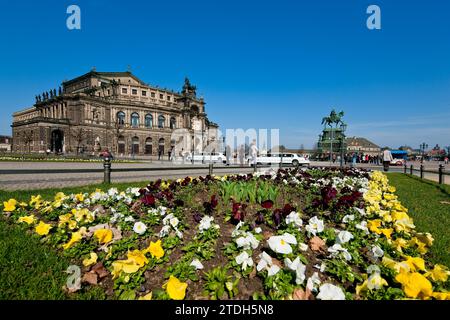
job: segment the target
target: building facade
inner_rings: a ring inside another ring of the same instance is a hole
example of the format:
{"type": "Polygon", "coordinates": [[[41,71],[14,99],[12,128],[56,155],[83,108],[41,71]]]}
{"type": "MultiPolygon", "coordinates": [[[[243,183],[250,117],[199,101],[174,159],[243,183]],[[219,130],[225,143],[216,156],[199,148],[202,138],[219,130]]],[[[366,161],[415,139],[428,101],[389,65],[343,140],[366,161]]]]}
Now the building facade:
{"type": "Polygon", "coordinates": [[[348,137],[346,139],[347,153],[355,153],[374,156],[378,156],[381,152],[381,148],[379,146],[365,138],[359,137],[348,137]]]}
{"type": "Polygon", "coordinates": [[[10,136],[0,136],[0,152],[9,152],[11,151],[12,139],[10,136]]]}
{"type": "Polygon", "coordinates": [[[94,154],[107,148],[114,153],[121,156],[167,155],[179,141],[174,141],[172,133],[182,131],[197,144],[188,143],[184,151],[189,151],[190,147],[200,149],[208,143],[217,139],[218,125],[209,121],[205,109],[205,100],[196,96],[196,89],[186,77],[181,93],[148,85],[129,72],[98,72],[94,70],[79,77],[62,83],[62,88],[51,90],[35,97],[36,103],[31,107],[13,114],[12,132],[14,142],[12,148],[14,152],[45,152],[69,154],[89,153],[94,154]]]}

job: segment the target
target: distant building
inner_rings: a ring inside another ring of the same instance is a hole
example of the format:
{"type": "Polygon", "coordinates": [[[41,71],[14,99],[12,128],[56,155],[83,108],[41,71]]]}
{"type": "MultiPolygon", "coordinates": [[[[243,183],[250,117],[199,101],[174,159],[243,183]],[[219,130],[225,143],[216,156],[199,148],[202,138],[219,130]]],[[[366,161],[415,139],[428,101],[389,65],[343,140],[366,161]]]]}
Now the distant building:
{"type": "Polygon", "coordinates": [[[0,152],[9,152],[11,151],[12,139],[10,136],[0,136],[0,152]]]}
{"type": "Polygon", "coordinates": [[[381,149],[379,146],[365,138],[361,137],[347,137],[346,140],[347,149],[347,153],[355,153],[353,152],[373,155],[379,155],[381,151],[381,149]]]}
{"type": "MultiPolygon", "coordinates": [[[[179,141],[174,141],[172,134],[177,129],[183,129],[186,136],[194,138],[196,151],[200,140],[205,145],[217,139],[218,125],[208,119],[203,98],[196,95],[196,88],[186,78],[181,93],[146,84],[130,72],[97,72],[93,71],[71,80],[63,82],[62,88],[51,90],[35,97],[36,101],[34,105],[24,110],[13,113],[12,129],[14,141],[13,148],[14,152],[45,152],[49,150],[54,153],[94,153],[106,148],[119,155],[139,155],[152,156],[168,154],[179,141]]],[[[184,148],[184,152],[190,151],[191,146],[184,148]]]]}

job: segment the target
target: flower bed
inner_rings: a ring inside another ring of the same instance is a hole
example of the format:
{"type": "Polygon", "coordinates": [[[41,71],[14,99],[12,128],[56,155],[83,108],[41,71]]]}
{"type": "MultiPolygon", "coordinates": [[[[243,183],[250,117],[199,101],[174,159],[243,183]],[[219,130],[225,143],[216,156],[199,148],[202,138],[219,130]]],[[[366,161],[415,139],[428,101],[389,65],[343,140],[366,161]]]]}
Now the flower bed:
{"type": "Polygon", "coordinates": [[[294,169],[255,175],[212,176],[153,182],[144,188],[130,188],[122,192],[112,188],[105,192],[98,190],[90,194],[58,194],[49,202],[36,195],[28,202],[19,202],[13,199],[3,203],[4,215],[41,237],[42,241],[70,258],[81,267],[81,283],[69,284],[67,294],[91,286],[100,286],[113,299],[270,299],[321,300],[365,299],[450,299],[447,292],[449,271],[442,265],[430,265],[424,257],[433,240],[430,234],[417,232],[412,220],[395,195],[395,188],[389,186],[386,176],[379,172],[369,172],[353,169],[343,170],[294,169]]]}

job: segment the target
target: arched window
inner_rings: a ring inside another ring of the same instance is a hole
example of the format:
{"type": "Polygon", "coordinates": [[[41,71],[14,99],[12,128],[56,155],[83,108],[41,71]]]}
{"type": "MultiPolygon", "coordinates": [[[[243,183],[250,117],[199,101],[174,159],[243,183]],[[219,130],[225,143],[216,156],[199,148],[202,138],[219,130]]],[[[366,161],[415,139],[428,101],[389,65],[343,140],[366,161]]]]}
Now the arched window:
{"type": "Polygon", "coordinates": [[[176,121],[175,117],[171,117],[170,120],[170,129],[175,129],[176,127],[176,121]]]}
{"type": "Polygon", "coordinates": [[[152,154],[152,138],[150,137],[148,137],[145,142],[145,154],[152,154]]]}
{"type": "Polygon", "coordinates": [[[138,113],[132,113],[131,116],[131,126],[134,128],[138,128],[139,126],[139,117],[138,113]]]}
{"type": "Polygon", "coordinates": [[[160,115],[158,118],[158,128],[164,128],[165,118],[164,116],[160,115]]]}
{"type": "Polygon", "coordinates": [[[121,111],[117,113],[117,123],[120,125],[124,125],[125,123],[125,113],[121,111]]]}
{"type": "Polygon", "coordinates": [[[153,124],[153,119],[152,115],[148,114],[145,117],[145,127],[148,128],[152,128],[153,124]]]}
{"type": "Polygon", "coordinates": [[[139,154],[139,138],[137,137],[133,137],[132,140],[132,150],[131,150],[133,155],[139,154]]]}

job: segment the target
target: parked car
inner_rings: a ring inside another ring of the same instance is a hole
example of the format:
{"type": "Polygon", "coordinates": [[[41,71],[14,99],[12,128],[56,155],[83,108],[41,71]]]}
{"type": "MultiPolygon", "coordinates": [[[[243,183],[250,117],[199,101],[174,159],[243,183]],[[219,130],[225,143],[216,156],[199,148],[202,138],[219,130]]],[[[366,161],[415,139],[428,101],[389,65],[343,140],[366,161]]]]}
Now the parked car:
{"type": "Polygon", "coordinates": [[[394,158],[390,163],[391,165],[396,166],[404,166],[406,162],[404,159],[396,159],[394,158]]]}
{"type": "MultiPolygon", "coordinates": [[[[266,154],[257,156],[256,160],[257,164],[266,164],[270,165],[283,163],[284,164],[291,164],[295,166],[304,166],[302,165],[308,166],[310,165],[310,161],[304,157],[294,153],[270,153],[266,154]]],[[[248,158],[248,162],[251,163],[251,158],[248,158]]]]}
{"type": "MultiPolygon", "coordinates": [[[[194,153],[194,162],[221,163],[226,163],[226,158],[224,154],[222,153],[217,153],[197,152],[199,153],[194,153]]],[[[192,161],[192,156],[190,153],[186,158],[187,161],[192,161]]]]}

